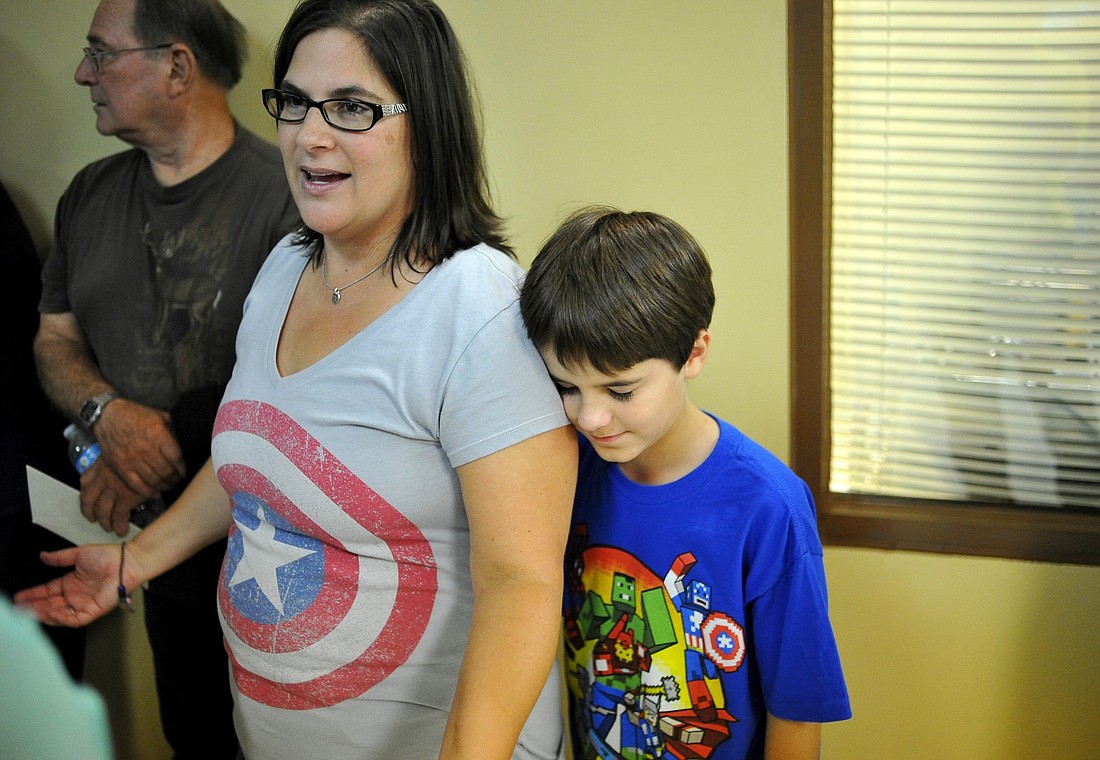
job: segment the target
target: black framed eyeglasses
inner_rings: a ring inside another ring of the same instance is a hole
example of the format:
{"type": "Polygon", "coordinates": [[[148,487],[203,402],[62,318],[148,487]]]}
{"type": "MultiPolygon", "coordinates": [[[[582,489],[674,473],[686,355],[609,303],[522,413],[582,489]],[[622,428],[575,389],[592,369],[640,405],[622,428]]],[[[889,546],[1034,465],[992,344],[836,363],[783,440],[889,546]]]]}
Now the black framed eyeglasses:
{"type": "Polygon", "coordinates": [[[262,94],[264,105],[269,114],[279,122],[292,123],[299,123],[303,122],[310,108],[317,107],[326,123],[334,127],[347,132],[363,132],[371,129],[382,118],[407,112],[407,104],[377,104],[359,100],[338,98],[315,101],[299,94],[276,89],[263,89],[262,94]]]}
{"type": "Polygon", "coordinates": [[[85,59],[89,60],[95,72],[100,73],[105,60],[125,54],[134,52],[160,50],[166,49],[171,47],[173,43],[164,43],[156,45],[112,50],[96,50],[89,47],[83,47],[83,55],[85,59]]]}

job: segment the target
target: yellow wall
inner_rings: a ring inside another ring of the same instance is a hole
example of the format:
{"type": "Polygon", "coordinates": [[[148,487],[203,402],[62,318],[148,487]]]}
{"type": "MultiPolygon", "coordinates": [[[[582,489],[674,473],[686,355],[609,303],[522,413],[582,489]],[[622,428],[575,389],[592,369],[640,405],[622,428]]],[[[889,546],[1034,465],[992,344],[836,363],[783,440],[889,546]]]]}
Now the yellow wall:
{"type": "MultiPolygon", "coordinates": [[[[666,212],[695,233],[712,257],[719,299],[712,361],[694,389],[696,399],[784,457],[788,454],[788,353],[785,0],[686,0],[682,2],[587,0],[441,0],[465,46],[482,95],[490,169],[499,204],[525,262],[561,216],[579,202],[601,202],[666,212]]],[[[827,547],[826,558],[835,623],[857,718],[825,729],[825,760],[876,758],[989,760],[1100,757],[1100,634],[1100,569],[827,547]]],[[[95,133],[88,92],[71,81],[95,2],[91,0],[0,0],[0,96],[10,109],[0,134],[0,175],[29,221],[40,246],[48,244],[53,206],[72,174],[89,161],[122,146],[95,133]]],[[[157,724],[139,621],[117,615],[92,631],[90,677],[110,694],[124,742],[121,757],[165,758],[157,724]]],[[[256,93],[268,82],[272,46],[293,0],[228,0],[227,5],[249,28],[253,62],[231,100],[241,121],[266,137],[275,135],[256,93]]]]}

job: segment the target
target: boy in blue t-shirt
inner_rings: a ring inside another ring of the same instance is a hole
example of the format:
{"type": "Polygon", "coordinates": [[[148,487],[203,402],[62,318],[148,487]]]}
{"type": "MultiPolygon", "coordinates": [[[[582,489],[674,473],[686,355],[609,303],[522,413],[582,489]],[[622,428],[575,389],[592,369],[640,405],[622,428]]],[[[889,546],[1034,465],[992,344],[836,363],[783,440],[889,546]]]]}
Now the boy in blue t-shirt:
{"type": "Polygon", "coordinates": [[[599,758],[807,758],[819,757],[821,722],[849,719],[851,711],[827,608],[826,583],[811,494],[805,484],[775,457],[727,423],[695,407],[687,397],[687,382],[700,374],[707,359],[714,297],[709,264],[696,241],[681,226],[658,214],[593,207],[576,212],[544,244],[526,276],[520,303],[527,330],[559,389],[567,415],[580,433],[581,453],[563,608],[570,720],[576,760],[599,758]]]}

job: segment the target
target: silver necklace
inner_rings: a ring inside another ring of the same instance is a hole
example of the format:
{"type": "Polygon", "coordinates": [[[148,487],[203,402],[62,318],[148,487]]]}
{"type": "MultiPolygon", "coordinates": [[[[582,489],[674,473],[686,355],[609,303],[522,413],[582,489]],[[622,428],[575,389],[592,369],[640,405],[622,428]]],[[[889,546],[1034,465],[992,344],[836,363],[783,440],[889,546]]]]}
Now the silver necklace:
{"type": "Polygon", "coordinates": [[[327,255],[322,260],[322,278],[324,285],[332,291],[331,301],[335,306],[341,301],[341,292],[364,280],[369,277],[381,268],[387,262],[387,257],[383,257],[381,261],[369,271],[345,286],[337,287],[332,286],[327,279],[327,255]]]}

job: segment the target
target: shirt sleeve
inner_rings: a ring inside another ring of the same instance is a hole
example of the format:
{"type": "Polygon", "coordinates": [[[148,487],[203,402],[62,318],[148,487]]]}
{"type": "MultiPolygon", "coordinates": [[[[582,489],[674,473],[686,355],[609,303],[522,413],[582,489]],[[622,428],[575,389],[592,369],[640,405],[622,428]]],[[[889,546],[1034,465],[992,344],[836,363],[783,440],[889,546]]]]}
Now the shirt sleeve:
{"type": "Polygon", "coordinates": [[[460,357],[447,381],[440,421],[440,440],[452,466],[457,467],[501,450],[536,435],[568,424],[559,396],[538,353],[528,339],[522,323],[517,299],[487,322],[474,336],[460,357]]]}
{"type": "Polygon", "coordinates": [[[752,603],[752,627],[756,632],[755,645],[766,709],[775,716],[789,720],[808,722],[830,722],[851,718],[851,711],[837,646],[828,615],[827,591],[822,555],[809,552],[794,560],[772,588],[752,603]]]}

